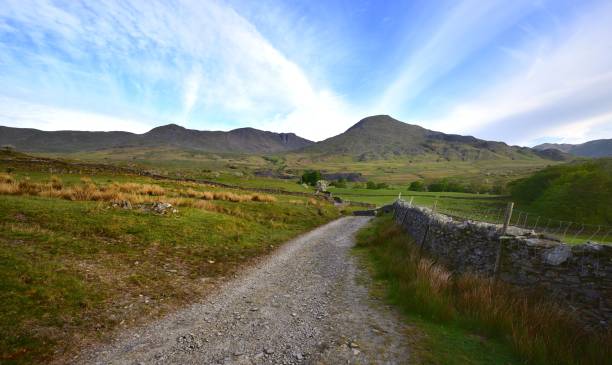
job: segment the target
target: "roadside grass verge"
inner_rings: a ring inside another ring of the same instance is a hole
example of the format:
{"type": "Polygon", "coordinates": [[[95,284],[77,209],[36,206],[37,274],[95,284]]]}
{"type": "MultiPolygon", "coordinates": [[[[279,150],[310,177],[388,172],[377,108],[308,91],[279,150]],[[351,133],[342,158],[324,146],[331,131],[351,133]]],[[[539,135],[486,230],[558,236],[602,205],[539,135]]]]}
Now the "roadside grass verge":
{"type": "Polygon", "coordinates": [[[113,176],[94,176],[77,179],[73,176],[38,174],[20,170],[0,176],[2,191],[0,195],[0,364],[48,363],[52,361],[69,362],[82,346],[109,339],[114,331],[148,321],[199,299],[211,291],[222,277],[226,277],[283,242],[337,217],[339,213],[332,205],[319,200],[278,195],[254,194],[220,189],[193,183],[159,182],[139,177],[113,176]],[[179,208],[178,213],[160,215],[146,208],[154,202],[167,202],[179,208]],[[112,206],[115,200],[131,201],[132,210],[112,206]]]}
{"type": "Polygon", "coordinates": [[[499,359],[510,359],[512,352],[524,362],[532,364],[603,364],[608,362],[612,355],[612,333],[596,334],[587,332],[557,307],[544,299],[528,296],[505,284],[468,274],[455,275],[425,256],[421,257],[411,239],[394,224],[390,216],[384,216],[374,220],[372,224],[358,234],[357,252],[362,252],[371,266],[376,279],[384,283],[386,299],[401,309],[411,322],[417,317],[416,325],[423,329],[427,335],[422,346],[425,358],[432,363],[448,364],[453,363],[461,364],[470,362],[456,359],[466,356],[473,363],[505,363],[499,359]],[[435,349],[451,345],[439,331],[462,331],[482,338],[484,343],[497,345],[475,346],[469,341],[452,345],[457,354],[444,359],[438,356],[435,349]],[[486,351],[492,351],[493,358],[487,355],[486,351]],[[486,360],[479,362],[478,357],[486,360]]]}

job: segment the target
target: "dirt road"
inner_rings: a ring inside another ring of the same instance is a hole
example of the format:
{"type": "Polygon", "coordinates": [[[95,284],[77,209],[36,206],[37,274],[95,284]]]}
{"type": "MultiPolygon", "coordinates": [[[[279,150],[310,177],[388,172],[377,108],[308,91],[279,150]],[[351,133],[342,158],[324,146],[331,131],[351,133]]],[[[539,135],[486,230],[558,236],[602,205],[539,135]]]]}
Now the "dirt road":
{"type": "Polygon", "coordinates": [[[406,330],[395,312],[368,295],[367,276],[359,267],[350,253],[356,231],[367,223],[369,217],[344,217],[289,242],[259,264],[226,284],[215,294],[203,301],[147,326],[124,333],[113,344],[84,354],[80,361],[84,363],[117,364],[370,364],[403,364],[409,362],[409,350],[405,335],[406,330]]]}

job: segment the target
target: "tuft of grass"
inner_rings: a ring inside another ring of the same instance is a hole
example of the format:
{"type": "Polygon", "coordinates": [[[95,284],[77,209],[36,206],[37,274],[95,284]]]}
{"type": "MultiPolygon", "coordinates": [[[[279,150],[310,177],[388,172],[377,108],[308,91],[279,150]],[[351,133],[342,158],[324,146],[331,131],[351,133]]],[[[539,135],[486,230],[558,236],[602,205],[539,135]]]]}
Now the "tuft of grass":
{"type": "Polygon", "coordinates": [[[62,179],[58,176],[55,175],[51,176],[50,183],[51,187],[55,190],[61,190],[63,187],[63,183],[62,179]]]}
{"type": "Polygon", "coordinates": [[[366,251],[377,277],[388,283],[388,299],[407,313],[419,316],[434,323],[462,328],[504,342],[529,363],[536,364],[604,364],[612,357],[612,332],[602,333],[588,332],[570,316],[553,303],[500,282],[470,274],[454,274],[427,257],[422,257],[411,239],[387,216],[376,219],[372,225],[359,233],[357,248],[366,251]]]}
{"type": "Polygon", "coordinates": [[[262,202],[268,202],[266,203],[276,202],[277,200],[274,196],[266,194],[255,194],[251,195],[251,201],[262,202]]]}
{"type": "Polygon", "coordinates": [[[14,178],[11,174],[7,173],[0,173],[0,183],[12,183],[16,180],[14,178]]]}

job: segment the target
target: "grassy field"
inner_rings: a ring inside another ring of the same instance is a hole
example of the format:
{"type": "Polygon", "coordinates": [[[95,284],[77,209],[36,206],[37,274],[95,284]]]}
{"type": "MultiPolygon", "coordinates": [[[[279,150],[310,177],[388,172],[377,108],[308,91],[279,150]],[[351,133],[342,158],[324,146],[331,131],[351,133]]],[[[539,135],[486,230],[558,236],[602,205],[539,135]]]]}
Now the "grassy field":
{"type": "Polygon", "coordinates": [[[49,173],[49,164],[25,164],[5,159],[0,164],[2,171],[12,171],[0,174],[0,363],[43,363],[55,358],[67,361],[70,351],[76,351],[80,346],[106,339],[116,330],[144,322],[194,301],[211,291],[219,280],[289,239],[337,217],[339,210],[324,201],[293,196],[260,194],[190,183],[151,180],[145,177],[121,174],[112,169],[95,174],[49,173]],[[156,211],[157,202],[172,203],[172,208],[156,211]]]}
{"type": "MultiPolygon", "coordinates": [[[[445,192],[420,192],[408,191],[403,187],[394,187],[387,189],[359,189],[330,187],[333,195],[351,201],[371,203],[379,207],[396,201],[400,193],[403,200],[407,202],[411,201],[414,205],[431,208],[435,205],[437,212],[457,218],[483,221],[502,225],[507,203],[514,200],[513,197],[487,194],[480,194],[445,192]]],[[[560,209],[547,216],[542,214],[542,210],[532,207],[527,203],[515,200],[515,207],[511,221],[511,225],[535,230],[539,233],[544,233],[570,244],[580,244],[590,241],[602,243],[612,243],[612,227],[588,223],[597,221],[589,219],[587,214],[577,218],[570,209],[571,214],[559,215],[560,209]],[[569,222],[568,219],[577,219],[579,222],[569,222]]],[[[611,205],[604,203],[608,200],[604,199],[601,201],[590,203],[594,213],[599,211],[600,217],[607,217],[611,205]]],[[[606,197],[603,193],[599,194],[593,190],[585,194],[589,196],[606,197]]],[[[584,202],[575,203],[587,209],[584,202]]]]}
{"type": "Polygon", "coordinates": [[[262,156],[249,155],[221,154],[197,151],[190,151],[167,148],[124,148],[119,149],[63,154],[44,154],[48,156],[66,158],[84,161],[110,163],[122,166],[140,168],[166,175],[210,179],[222,179],[245,180],[248,185],[253,181],[257,184],[266,182],[254,176],[255,171],[267,171],[295,176],[295,179],[285,186],[291,189],[297,187],[290,185],[298,180],[302,171],[312,169],[328,172],[353,172],[362,173],[365,179],[401,185],[406,185],[415,180],[431,181],[443,178],[454,178],[468,183],[473,182],[488,185],[508,182],[528,175],[547,166],[558,164],[559,162],[532,158],[464,161],[458,160],[449,161],[428,155],[371,161],[359,161],[347,156],[337,156],[322,158],[306,154],[290,153],[284,155],[262,156]]]}
{"type": "Polygon", "coordinates": [[[526,297],[503,284],[470,275],[453,275],[447,270],[426,257],[421,256],[410,238],[394,224],[390,216],[384,216],[375,220],[358,234],[358,242],[355,252],[371,270],[376,280],[375,295],[382,295],[388,302],[402,310],[407,321],[422,334],[414,344],[416,362],[426,364],[606,364],[612,355],[612,338],[609,334],[599,335],[586,332],[553,304],[526,297]]]}
{"type": "Polygon", "coordinates": [[[453,192],[422,192],[408,191],[406,186],[400,186],[398,187],[392,187],[388,189],[366,189],[342,188],[330,187],[329,189],[333,194],[347,200],[352,200],[372,203],[380,206],[392,203],[400,197],[405,200],[412,198],[415,204],[425,206],[431,206],[435,200],[447,202],[454,200],[462,200],[466,202],[477,200],[482,201],[491,201],[503,199],[503,196],[486,194],[459,193],[453,192]]]}
{"type": "Polygon", "coordinates": [[[361,172],[367,180],[405,185],[416,180],[434,180],[449,177],[456,178],[463,181],[490,184],[497,182],[507,182],[530,174],[549,165],[557,164],[558,162],[539,159],[526,159],[516,160],[506,159],[498,160],[450,161],[434,158],[427,155],[384,160],[364,161],[359,161],[346,157],[336,157],[317,160],[308,155],[288,154],[284,160],[287,167],[294,170],[315,169],[331,172],[361,172]]]}

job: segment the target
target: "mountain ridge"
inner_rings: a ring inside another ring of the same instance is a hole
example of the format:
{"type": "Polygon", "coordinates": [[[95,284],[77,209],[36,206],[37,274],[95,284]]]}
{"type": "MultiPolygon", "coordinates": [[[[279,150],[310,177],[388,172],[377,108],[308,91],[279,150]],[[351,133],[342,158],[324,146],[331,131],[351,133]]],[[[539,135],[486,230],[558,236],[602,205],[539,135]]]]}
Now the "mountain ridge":
{"type": "Polygon", "coordinates": [[[276,133],[248,127],[234,129],[229,131],[203,131],[191,129],[175,124],[161,125],[141,134],[119,131],[100,132],[78,131],[43,131],[35,129],[4,127],[0,126],[0,145],[12,145],[19,150],[30,152],[56,152],[63,153],[92,151],[134,147],[172,147],[206,152],[248,154],[300,153],[315,156],[348,156],[356,161],[383,160],[401,157],[427,156],[434,159],[459,160],[466,161],[496,159],[529,159],[564,160],[569,159],[568,155],[555,149],[537,150],[526,147],[510,146],[503,142],[482,140],[475,137],[440,132],[427,129],[418,125],[405,123],[386,115],[374,115],[362,119],[342,133],[319,142],[313,142],[291,133],[276,133]]]}
{"type": "Polygon", "coordinates": [[[417,125],[405,123],[386,115],[375,115],[364,118],[349,128],[345,132],[338,135],[302,148],[294,152],[310,153],[321,156],[338,155],[350,156],[360,161],[394,158],[404,156],[432,155],[449,160],[479,160],[505,158],[511,159],[522,158],[542,158],[552,160],[563,160],[568,158],[565,154],[548,151],[537,151],[527,147],[510,146],[503,142],[482,140],[472,136],[451,134],[430,130],[417,125]]]}
{"type": "Polygon", "coordinates": [[[227,132],[221,131],[203,131],[186,128],[176,124],[169,124],[153,128],[147,132],[141,134],[119,131],[73,131],[69,130],[59,131],[45,131],[29,128],[17,128],[0,126],[0,145],[11,145],[20,150],[28,152],[70,152],[91,151],[123,147],[159,147],[164,146],[194,149],[209,152],[248,153],[271,153],[284,152],[304,147],[315,142],[297,136],[293,133],[278,133],[260,130],[253,128],[239,128],[227,132]]]}
{"type": "Polygon", "coordinates": [[[537,150],[550,149],[558,150],[575,156],[596,158],[601,157],[612,157],[612,139],[598,139],[579,144],[567,144],[545,143],[532,147],[537,150]]]}

